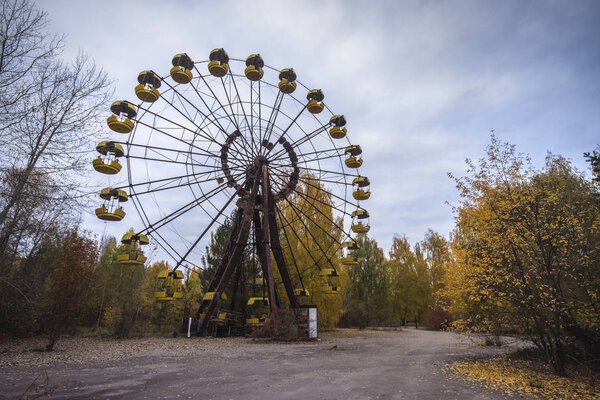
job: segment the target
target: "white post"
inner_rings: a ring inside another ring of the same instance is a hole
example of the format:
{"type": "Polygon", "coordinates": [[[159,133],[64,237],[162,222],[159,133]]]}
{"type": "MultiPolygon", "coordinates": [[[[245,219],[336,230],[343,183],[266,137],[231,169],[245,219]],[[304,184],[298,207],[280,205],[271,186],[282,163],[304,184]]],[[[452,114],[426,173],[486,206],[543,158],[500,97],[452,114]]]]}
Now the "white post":
{"type": "Polygon", "coordinates": [[[190,338],[191,336],[191,329],[192,319],[190,316],[188,319],[188,330],[187,337],[190,338]]]}

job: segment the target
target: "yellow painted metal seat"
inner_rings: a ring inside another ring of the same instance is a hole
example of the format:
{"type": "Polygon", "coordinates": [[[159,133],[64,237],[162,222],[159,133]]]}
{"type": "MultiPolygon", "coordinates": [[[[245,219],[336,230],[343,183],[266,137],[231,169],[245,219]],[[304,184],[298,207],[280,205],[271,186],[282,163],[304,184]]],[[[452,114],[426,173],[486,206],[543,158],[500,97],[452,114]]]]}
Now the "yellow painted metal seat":
{"type": "Polygon", "coordinates": [[[103,189],[99,193],[99,197],[108,202],[95,210],[95,214],[99,219],[109,221],[119,221],[123,219],[125,215],[125,211],[118,204],[122,202],[126,202],[128,199],[127,193],[121,189],[116,189],[108,187],[103,189]]]}
{"type": "Polygon", "coordinates": [[[139,233],[125,233],[121,239],[121,243],[125,244],[129,244],[136,243],[140,245],[145,245],[149,244],[149,239],[147,235],[139,233]]]}
{"type": "Polygon", "coordinates": [[[110,109],[113,114],[107,118],[107,124],[110,129],[118,133],[122,133],[126,134],[131,132],[134,127],[134,121],[131,120],[137,116],[137,110],[135,106],[129,102],[124,100],[120,100],[112,103],[110,109]]]}
{"type": "Polygon", "coordinates": [[[134,122],[130,119],[125,117],[121,117],[114,115],[107,117],[107,124],[110,129],[118,133],[122,133],[126,134],[131,132],[134,126],[134,122]]]}
{"type": "Polygon", "coordinates": [[[99,219],[107,221],[120,221],[124,218],[126,214],[122,207],[118,207],[111,211],[104,205],[95,209],[95,214],[99,219]]]}
{"type": "Polygon", "coordinates": [[[137,97],[142,101],[147,102],[154,102],[160,98],[160,93],[158,89],[161,85],[161,78],[157,74],[152,71],[143,71],[138,74],[138,84],[135,88],[135,92],[137,97]]]}
{"type": "Polygon", "coordinates": [[[105,164],[105,159],[100,156],[93,160],[93,167],[96,171],[104,174],[113,175],[118,173],[122,169],[122,165],[120,164],[118,160],[114,159],[105,164]]]}
{"type": "Polygon", "coordinates": [[[269,304],[269,299],[265,297],[266,298],[260,297],[250,297],[247,302],[247,305],[252,306],[268,306],[269,304]]]}
{"type": "Polygon", "coordinates": [[[117,262],[127,265],[142,265],[146,263],[147,259],[148,258],[139,252],[129,252],[127,253],[122,253],[117,255],[117,262]]]}
{"type": "Polygon", "coordinates": [[[138,98],[142,101],[147,102],[155,102],[160,96],[160,92],[155,88],[151,88],[146,85],[142,84],[138,84],[135,88],[135,93],[138,98]]]}
{"type": "Polygon", "coordinates": [[[174,81],[180,84],[185,84],[190,83],[193,77],[193,73],[189,70],[184,69],[181,67],[177,66],[173,66],[170,70],[170,75],[174,81]]]}
{"type": "Polygon", "coordinates": [[[341,258],[340,262],[344,265],[350,266],[354,266],[358,265],[360,260],[359,259],[358,257],[348,256],[349,257],[345,257],[341,258]]]}
{"type": "Polygon", "coordinates": [[[320,275],[322,279],[321,292],[325,294],[337,294],[339,291],[339,275],[334,268],[324,268],[320,270],[320,275]]]}
{"type": "Polygon", "coordinates": [[[122,157],[124,154],[124,150],[122,146],[118,143],[110,141],[101,141],[96,145],[96,149],[100,154],[105,155],[112,154],[116,157],[122,157]]]}
{"type": "Polygon", "coordinates": [[[353,168],[355,169],[361,167],[363,163],[363,160],[360,158],[353,156],[349,156],[345,161],[345,165],[349,168],[353,168]]]}
{"type": "Polygon", "coordinates": [[[335,139],[341,139],[345,137],[347,133],[347,129],[342,127],[335,126],[331,128],[330,127],[329,132],[330,136],[335,139]]]}
{"type": "Polygon", "coordinates": [[[210,74],[216,77],[221,77],[225,76],[228,72],[229,68],[228,67],[229,58],[227,52],[222,48],[217,48],[212,50],[209,56],[208,71],[209,69],[210,74]]]}
{"type": "Polygon", "coordinates": [[[280,71],[279,76],[280,80],[278,84],[279,89],[282,93],[289,94],[293,93],[297,89],[297,85],[296,81],[297,77],[293,69],[291,68],[284,68],[280,71]]]}
{"type": "Polygon", "coordinates": [[[308,92],[307,97],[308,103],[306,107],[310,113],[317,114],[323,111],[325,107],[324,102],[323,104],[324,95],[320,89],[313,89],[308,92]]]}
{"type": "Polygon", "coordinates": [[[182,281],[184,277],[183,272],[178,270],[172,271],[164,270],[159,272],[154,295],[156,301],[171,301],[179,299],[183,297],[182,286],[182,281]]]}
{"type": "Polygon", "coordinates": [[[354,178],[352,183],[354,188],[353,195],[354,199],[359,200],[366,200],[370,198],[371,193],[369,189],[370,183],[369,179],[367,177],[359,176],[354,178]]]}
{"type": "Polygon", "coordinates": [[[352,212],[351,217],[352,215],[352,219],[351,230],[355,233],[366,233],[370,231],[370,227],[368,223],[369,218],[369,214],[366,210],[361,208],[357,208],[356,210],[352,212]]]}
{"type": "Polygon", "coordinates": [[[298,297],[306,297],[310,296],[310,293],[308,289],[296,288],[294,290],[294,294],[298,297]]]}
{"type": "Polygon", "coordinates": [[[252,81],[257,81],[261,79],[264,75],[264,62],[262,58],[259,54],[252,54],[246,58],[246,67],[244,73],[247,78],[252,81]]]}
{"type": "Polygon", "coordinates": [[[149,244],[149,239],[145,234],[128,232],[129,233],[124,234],[121,240],[124,248],[117,256],[117,261],[122,264],[129,265],[141,265],[145,264],[147,260],[140,248],[140,246],[149,244]]]}
{"type": "Polygon", "coordinates": [[[334,294],[338,294],[339,292],[339,287],[337,286],[335,286],[329,283],[323,283],[321,287],[321,292],[324,294],[332,295],[334,294]]]}
{"type": "Polygon", "coordinates": [[[103,189],[99,192],[99,195],[102,199],[107,200],[115,199],[119,201],[120,202],[124,202],[128,200],[128,196],[126,192],[121,189],[108,187],[103,189]]]}
{"type": "Polygon", "coordinates": [[[350,168],[359,168],[364,163],[360,157],[362,153],[362,148],[358,145],[350,145],[345,148],[345,154],[350,155],[345,161],[345,165],[350,168]]]}
{"type": "MultiPolygon", "coordinates": [[[[216,292],[206,292],[203,296],[203,301],[212,301],[215,296],[216,292]]],[[[224,293],[222,293],[220,299],[223,300],[227,300],[227,295],[224,293]]]]}
{"type": "Polygon", "coordinates": [[[370,191],[366,191],[362,189],[358,189],[353,191],[353,198],[357,200],[366,200],[370,198],[371,193],[370,191]]]}
{"type": "Polygon", "coordinates": [[[359,222],[355,223],[354,222],[351,226],[351,230],[355,233],[368,233],[370,229],[370,226],[359,222]]]}
{"type": "Polygon", "coordinates": [[[347,249],[350,250],[355,250],[359,249],[359,247],[357,243],[353,240],[349,241],[347,241],[342,243],[342,247],[347,249]]]}
{"type": "Polygon", "coordinates": [[[333,115],[330,119],[330,124],[333,125],[329,130],[330,136],[335,139],[341,139],[345,137],[347,133],[347,129],[344,127],[346,124],[346,118],[342,115],[333,115]]]}
{"type": "Polygon", "coordinates": [[[172,64],[173,66],[170,70],[170,75],[174,81],[180,84],[187,84],[192,81],[193,75],[192,71],[194,64],[190,57],[185,53],[179,53],[174,56],[172,60],[172,64]]]}

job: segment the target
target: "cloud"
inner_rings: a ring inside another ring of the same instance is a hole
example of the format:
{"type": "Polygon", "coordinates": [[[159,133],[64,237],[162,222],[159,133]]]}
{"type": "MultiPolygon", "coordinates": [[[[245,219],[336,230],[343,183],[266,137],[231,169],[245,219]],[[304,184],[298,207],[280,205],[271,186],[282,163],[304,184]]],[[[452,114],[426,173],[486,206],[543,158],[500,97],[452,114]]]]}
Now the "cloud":
{"type": "MultiPolygon", "coordinates": [[[[457,195],[446,172],[464,173],[464,159],[481,157],[492,127],[501,139],[517,144],[520,150],[531,154],[535,163],[541,166],[547,150],[565,155],[583,170],[586,166],[581,155],[597,146],[600,128],[600,50],[596,41],[600,34],[600,4],[594,1],[500,2],[459,1],[449,2],[296,1],[214,2],[173,1],[119,2],[75,2],[63,1],[39,2],[49,12],[55,31],[67,33],[67,56],[82,47],[116,79],[116,98],[132,98],[136,75],[141,69],[168,70],[172,55],[186,50],[195,60],[205,60],[213,47],[225,47],[231,56],[244,59],[250,53],[260,52],[269,66],[295,68],[301,81],[308,86],[323,88],[329,108],[347,116],[350,141],[362,145],[365,163],[361,173],[370,177],[374,194],[365,206],[371,211],[372,234],[385,249],[389,248],[394,233],[406,233],[411,242],[420,240],[428,227],[447,235],[454,221],[446,201],[455,202],[457,195]],[[76,15],[91,15],[95,18],[72,18],[76,15]]],[[[186,229],[186,237],[198,230],[199,220],[186,229]]]]}

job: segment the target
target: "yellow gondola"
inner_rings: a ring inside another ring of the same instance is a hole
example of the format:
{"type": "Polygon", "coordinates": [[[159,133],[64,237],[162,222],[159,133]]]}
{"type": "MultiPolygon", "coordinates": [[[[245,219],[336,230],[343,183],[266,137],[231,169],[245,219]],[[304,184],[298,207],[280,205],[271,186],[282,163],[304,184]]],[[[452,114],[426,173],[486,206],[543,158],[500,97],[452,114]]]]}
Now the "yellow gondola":
{"type": "Polygon", "coordinates": [[[321,287],[321,292],[325,294],[338,294],[340,289],[339,286],[339,275],[335,269],[331,268],[325,268],[320,271],[320,275],[323,280],[321,287]]]}
{"type": "Polygon", "coordinates": [[[352,256],[349,256],[341,258],[341,263],[344,265],[350,266],[354,266],[358,265],[360,260],[358,259],[360,258],[352,256]]]}
{"type": "MultiPolygon", "coordinates": [[[[214,296],[215,296],[216,292],[206,292],[203,296],[203,301],[209,301],[213,300],[214,296]]],[[[227,295],[224,293],[222,293],[220,297],[221,300],[227,300],[227,295]]]]}
{"type": "Polygon", "coordinates": [[[323,92],[319,89],[313,89],[308,92],[307,97],[308,103],[306,107],[310,113],[317,114],[323,111],[325,106],[323,102],[324,96],[323,92]]]}
{"type": "Polygon", "coordinates": [[[353,240],[349,241],[347,241],[342,243],[342,247],[350,251],[359,249],[359,247],[357,243],[353,240]]]}
{"type": "Polygon", "coordinates": [[[298,297],[306,297],[310,296],[310,293],[308,289],[299,288],[295,288],[294,290],[294,294],[298,297]]]}
{"type": "Polygon", "coordinates": [[[113,114],[107,118],[107,124],[112,131],[125,134],[129,133],[133,130],[134,124],[133,118],[135,118],[137,114],[137,110],[135,106],[126,100],[112,102],[110,109],[113,114]]]}
{"type": "Polygon", "coordinates": [[[365,233],[369,232],[370,228],[369,222],[369,214],[365,209],[359,208],[351,213],[352,219],[351,230],[355,233],[365,233]]]}
{"type": "Polygon", "coordinates": [[[252,81],[256,81],[260,80],[264,76],[264,72],[263,68],[264,66],[264,62],[262,58],[259,54],[252,54],[246,58],[246,67],[244,73],[247,78],[252,81]]]}
{"type": "Polygon", "coordinates": [[[229,69],[228,66],[229,58],[227,52],[222,48],[217,48],[212,50],[209,56],[210,60],[208,64],[208,69],[211,74],[216,77],[222,77],[226,75],[229,69]]]}
{"type": "Polygon", "coordinates": [[[154,295],[156,301],[171,301],[179,299],[183,297],[182,286],[182,281],[184,277],[183,272],[179,270],[171,271],[167,270],[159,271],[154,295]]]}
{"type": "Polygon", "coordinates": [[[363,162],[360,156],[362,153],[362,148],[358,145],[350,145],[345,148],[345,154],[348,154],[349,156],[345,161],[346,166],[350,168],[359,168],[363,162]]]}
{"type": "Polygon", "coordinates": [[[282,93],[289,94],[293,93],[296,89],[297,85],[296,81],[297,77],[293,69],[291,68],[283,68],[278,75],[280,80],[278,84],[279,89],[282,93]]]}
{"type": "Polygon", "coordinates": [[[359,264],[360,260],[358,257],[353,256],[353,251],[359,249],[355,241],[350,241],[342,243],[342,247],[344,250],[345,256],[341,258],[340,262],[344,265],[349,266],[355,266],[359,264]]]}
{"type": "Polygon", "coordinates": [[[253,328],[258,327],[264,325],[269,313],[269,299],[266,297],[261,297],[255,296],[249,298],[247,302],[247,308],[249,316],[246,320],[246,326],[253,328]]]}
{"type": "Polygon", "coordinates": [[[140,246],[149,244],[149,239],[145,234],[127,233],[122,237],[121,242],[124,246],[124,250],[117,255],[117,261],[122,264],[129,265],[143,265],[147,261],[147,257],[143,253],[140,246]]]}
{"type": "Polygon", "coordinates": [[[170,70],[170,75],[174,81],[180,84],[186,84],[192,81],[193,75],[192,70],[194,66],[194,63],[189,56],[185,53],[179,53],[174,56],[172,60],[172,64],[173,66],[170,70]]]}
{"type": "Polygon", "coordinates": [[[330,118],[330,122],[333,126],[329,129],[329,133],[332,138],[337,139],[341,139],[345,137],[347,133],[347,129],[344,127],[346,124],[346,118],[342,115],[334,115],[330,118]]]}
{"type": "Polygon", "coordinates": [[[161,85],[161,78],[157,74],[152,71],[143,71],[138,74],[138,84],[135,88],[135,93],[138,98],[142,101],[147,102],[154,102],[160,98],[160,93],[158,89],[161,85]]]}
{"type": "Polygon", "coordinates": [[[95,214],[99,219],[109,221],[119,221],[123,219],[126,213],[119,204],[119,203],[128,201],[128,196],[126,192],[120,189],[105,188],[100,191],[99,196],[108,202],[95,210],[95,214]]]}
{"type": "Polygon", "coordinates": [[[269,304],[269,299],[265,297],[250,297],[247,302],[247,305],[252,306],[268,306],[269,304]]]}
{"type": "Polygon", "coordinates": [[[359,176],[354,178],[352,183],[354,188],[352,195],[353,194],[354,199],[359,200],[366,200],[370,198],[371,193],[369,188],[370,186],[370,182],[368,178],[363,176],[359,176]]]}
{"type": "Polygon", "coordinates": [[[96,149],[101,155],[94,159],[92,165],[95,170],[101,173],[111,175],[118,173],[122,168],[122,166],[117,159],[125,154],[123,148],[120,144],[108,141],[101,141],[96,147],[96,149]]]}

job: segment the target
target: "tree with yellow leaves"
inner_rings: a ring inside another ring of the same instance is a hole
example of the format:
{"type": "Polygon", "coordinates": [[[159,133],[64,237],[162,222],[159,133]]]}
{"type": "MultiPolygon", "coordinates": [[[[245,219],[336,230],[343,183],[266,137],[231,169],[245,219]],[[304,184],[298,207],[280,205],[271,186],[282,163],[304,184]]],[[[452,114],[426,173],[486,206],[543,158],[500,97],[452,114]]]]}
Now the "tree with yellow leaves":
{"type": "MultiPolygon", "coordinates": [[[[318,320],[320,328],[332,328],[336,326],[342,314],[342,302],[347,284],[347,271],[339,262],[339,246],[342,239],[342,231],[341,222],[334,218],[331,195],[327,192],[319,181],[310,175],[304,175],[293,194],[278,206],[277,217],[279,221],[281,242],[286,262],[291,273],[296,288],[308,291],[310,303],[317,305],[319,314],[318,320]],[[325,277],[320,273],[327,269],[335,269],[339,275],[337,279],[338,289],[335,293],[322,292],[325,277]]],[[[286,297],[281,294],[280,298],[286,297]]]]}
{"type": "Polygon", "coordinates": [[[534,342],[561,375],[565,372],[566,352],[573,347],[578,350],[573,356],[597,358],[600,351],[600,216],[600,206],[591,184],[562,157],[548,155],[544,170],[535,171],[528,158],[517,153],[514,146],[500,142],[493,136],[485,157],[477,164],[468,161],[468,176],[454,179],[462,199],[455,211],[457,220],[452,246],[456,262],[449,265],[445,287],[454,313],[467,328],[499,332],[513,332],[525,334],[534,342]]]}

